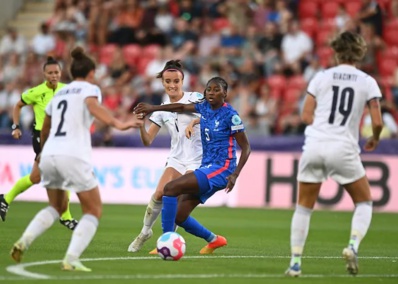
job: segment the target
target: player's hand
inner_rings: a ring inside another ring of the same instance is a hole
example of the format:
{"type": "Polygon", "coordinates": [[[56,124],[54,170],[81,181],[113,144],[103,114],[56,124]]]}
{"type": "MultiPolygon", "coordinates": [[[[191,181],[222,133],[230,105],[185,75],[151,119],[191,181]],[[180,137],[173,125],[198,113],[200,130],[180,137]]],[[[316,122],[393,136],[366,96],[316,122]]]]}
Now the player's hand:
{"type": "Polygon", "coordinates": [[[12,135],[14,139],[20,139],[22,135],[22,133],[20,129],[16,129],[12,131],[12,135]]]}
{"type": "Polygon", "coordinates": [[[187,126],[185,130],[185,134],[188,139],[190,139],[194,132],[194,121],[190,122],[188,126],[187,126]]]}
{"type": "Polygon", "coordinates": [[[379,140],[376,140],[373,136],[369,138],[366,142],[364,146],[364,150],[367,151],[371,151],[375,150],[379,143],[379,140]]]}
{"type": "Polygon", "coordinates": [[[238,175],[234,173],[230,175],[226,178],[228,180],[227,187],[226,185],[225,192],[227,193],[231,192],[235,184],[238,177],[238,175]]]}
{"type": "Polygon", "coordinates": [[[139,103],[134,109],[134,113],[139,115],[139,116],[143,118],[148,114],[152,112],[152,105],[145,103],[139,103]]]}

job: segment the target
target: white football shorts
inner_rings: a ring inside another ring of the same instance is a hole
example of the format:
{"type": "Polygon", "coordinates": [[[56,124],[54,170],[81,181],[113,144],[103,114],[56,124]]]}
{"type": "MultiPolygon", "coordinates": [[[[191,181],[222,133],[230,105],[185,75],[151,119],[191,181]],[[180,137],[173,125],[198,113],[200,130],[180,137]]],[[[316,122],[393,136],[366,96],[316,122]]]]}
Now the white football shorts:
{"type": "Polygon", "coordinates": [[[166,168],[170,167],[173,168],[178,171],[182,175],[189,171],[193,171],[200,167],[201,163],[201,161],[196,162],[191,162],[186,164],[182,163],[176,159],[174,158],[168,158],[167,161],[166,168]]]}
{"type": "Polygon", "coordinates": [[[39,166],[41,173],[41,178],[43,186],[48,189],[56,189],[69,190],[77,193],[87,191],[97,187],[98,183],[93,171],[92,165],[84,161],[74,157],[68,156],[46,156],[41,158],[39,166]]]}
{"type": "Polygon", "coordinates": [[[365,176],[365,171],[360,158],[357,147],[354,146],[345,142],[312,142],[303,147],[304,150],[300,159],[297,179],[299,182],[318,183],[325,181],[329,176],[331,178],[341,185],[349,184],[365,176]]]}

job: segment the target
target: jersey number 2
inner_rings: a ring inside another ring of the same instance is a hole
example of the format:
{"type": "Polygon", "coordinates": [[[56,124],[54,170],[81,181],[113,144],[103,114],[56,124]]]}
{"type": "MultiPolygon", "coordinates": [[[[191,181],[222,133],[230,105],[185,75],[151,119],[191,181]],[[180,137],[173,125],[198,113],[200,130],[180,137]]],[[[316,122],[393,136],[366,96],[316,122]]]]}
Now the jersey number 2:
{"type": "Polygon", "coordinates": [[[351,87],[347,87],[342,90],[340,94],[338,86],[333,86],[333,96],[332,107],[331,112],[329,118],[329,124],[333,124],[335,120],[335,114],[337,107],[337,103],[339,99],[339,95],[340,97],[340,102],[338,110],[341,115],[343,115],[343,119],[340,124],[341,126],[345,125],[350,114],[352,110],[354,95],[354,91],[351,87]]]}
{"type": "Polygon", "coordinates": [[[61,113],[61,119],[57,128],[57,130],[55,134],[55,136],[66,136],[66,132],[64,131],[63,133],[62,129],[64,122],[64,118],[66,110],[68,105],[66,100],[61,100],[63,101],[60,101],[57,107],[57,109],[58,109],[62,108],[61,113]]]}

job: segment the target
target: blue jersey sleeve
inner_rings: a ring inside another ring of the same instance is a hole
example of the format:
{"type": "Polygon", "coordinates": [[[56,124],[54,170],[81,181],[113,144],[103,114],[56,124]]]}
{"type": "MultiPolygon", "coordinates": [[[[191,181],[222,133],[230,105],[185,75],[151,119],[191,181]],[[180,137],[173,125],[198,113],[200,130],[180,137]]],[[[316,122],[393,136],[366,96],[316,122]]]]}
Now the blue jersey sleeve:
{"type": "Polygon", "coordinates": [[[244,131],[245,129],[245,128],[243,124],[242,120],[239,115],[236,111],[232,111],[231,113],[231,117],[229,121],[231,132],[231,134],[233,134],[244,131]]]}
{"type": "Polygon", "coordinates": [[[197,103],[194,105],[195,109],[198,113],[203,114],[203,113],[206,108],[206,103],[208,102],[204,101],[203,102],[197,103]]]}

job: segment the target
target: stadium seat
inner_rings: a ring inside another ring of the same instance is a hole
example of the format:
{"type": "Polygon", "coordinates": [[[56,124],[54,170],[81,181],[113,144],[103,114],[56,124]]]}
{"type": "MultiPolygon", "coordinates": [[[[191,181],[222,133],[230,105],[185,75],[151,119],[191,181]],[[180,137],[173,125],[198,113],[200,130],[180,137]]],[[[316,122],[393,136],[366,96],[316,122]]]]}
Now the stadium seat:
{"type": "Polygon", "coordinates": [[[319,58],[320,64],[325,68],[329,65],[330,59],[333,56],[334,52],[329,46],[325,46],[317,49],[317,52],[316,52],[319,58]]]}
{"type": "Polygon", "coordinates": [[[213,20],[213,28],[217,31],[219,32],[226,28],[228,28],[230,25],[230,23],[228,19],[226,18],[217,18],[213,20]]]}
{"type": "Polygon", "coordinates": [[[353,1],[352,0],[345,2],[344,5],[347,12],[351,17],[354,17],[359,11],[362,5],[361,1],[353,1]]]}
{"type": "Polygon", "coordinates": [[[388,45],[394,46],[398,46],[398,20],[396,20],[385,24],[385,25],[383,29],[383,38],[388,45]]]}
{"type": "Polygon", "coordinates": [[[381,76],[392,76],[397,68],[398,68],[398,66],[397,62],[390,60],[392,59],[386,58],[381,58],[380,62],[378,64],[379,72],[381,76]]]}
{"type": "Polygon", "coordinates": [[[339,7],[339,3],[335,1],[323,1],[321,5],[321,17],[324,19],[333,19],[336,17],[339,7]]]}
{"type": "Polygon", "coordinates": [[[150,44],[152,45],[144,46],[142,52],[143,50],[142,56],[143,56],[147,58],[153,59],[158,56],[159,51],[161,48],[160,46],[155,44],[150,44]]]}
{"type": "Polygon", "coordinates": [[[294,88],[296,89],[303,90],[306,86],[307,84],[305,80],[302,75],[297,75],[292,77],[291,77],[287,79],[287,85],[286,85],[288,89],[294,88]]]}
{"type": "Polygon", "coordinates": [[[318,22],[316,18],[305,18],[300,21],[300,23],[301,29],[309,36],[312,38],[314,38],[317,30],[318,28],[318,22]]]}
{"type": "Polygon", "coordinates": [[[283,104],[291,106],[296,104],[299,100],[301,96],[302,92],[302,90],[298,88],[294,87],[289,87],[284,91],[283,98],[283,104]]]}
{"type": "Polygon", "coordinates": [[[283,91],[286,86],[286,79],[284,76],[280,75],[272,75],[274,76],[270,76],[267,80],[267,83],[270,89],[271,95],[273,97],[277,99],[279,99],[282,95],[283,91]]]}
{"type": "Polygon", "coordinates": [[[111,63],[113,56],[114,53],[117,48],[117,46],[113,44],[109,44],[105,45],[100,48],[99,57],[99,61],[104,64],[107,65],[108,65],[111,63]]]}
{"type": "Polygon", "coordinates": [[[138,74],[142,74],[141,75],[145,74],[146,70],[147,67],[149,63],[153,60],[152,58],[144,57],[140,57],[139,59],[138,57],[137,67],[136,65],[138,74]]]}
{"type": "Polygon", "coordinates": [[[316,45],[320,47],[321,46],[323,46],[328,45],[329,41],[332,37],[333,35],[331,31],[327,30],[318,30],[315,41],[316,45]]]}
{"type": "Polygon", "coordinates": [[[137,62],[139,57],[142,56],[142,50],[140,46],[136,44],[131,44],[123,47],[123,50],[122,50],[124,58],[126,62],[129,66],[133,66],[138,63],[137,62]]]}
{"type": "Polygon", "coordinates": [[[380,57],[384,58],[385,59],[389,59],[398,63],[398,46],[392,46],[390,47],[386,47],[386,48],[382,53],[381,51],[380,57]]]}
{"type": "Polygon", "coordinates": [[[318,5],[317,1],[307,0],[301,0],[299,3],[299,7],[298,11],[299,17],[300,19],[309,18],[313,18],[317,17],[318,11],[318,5]]]}

